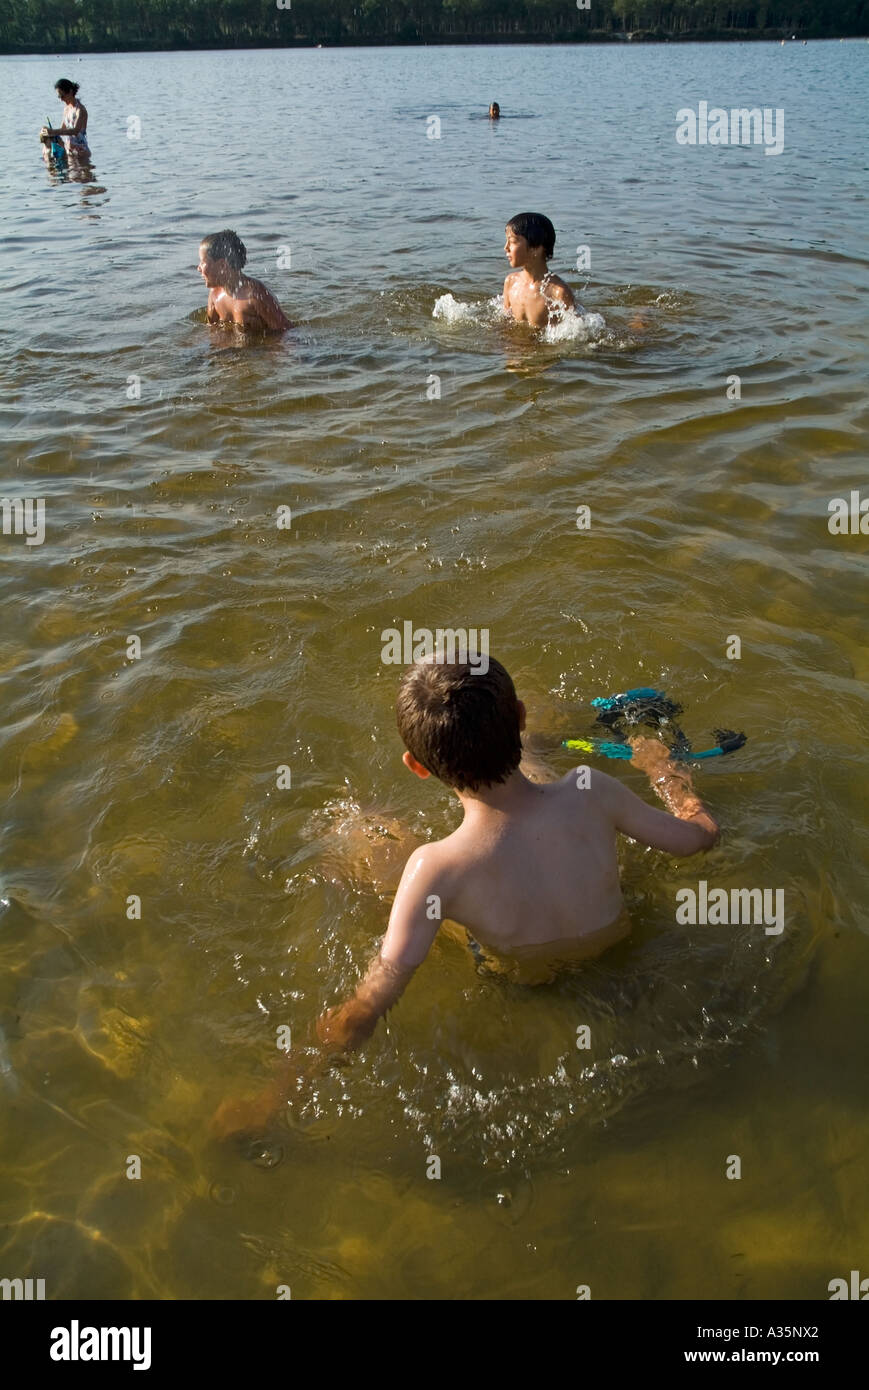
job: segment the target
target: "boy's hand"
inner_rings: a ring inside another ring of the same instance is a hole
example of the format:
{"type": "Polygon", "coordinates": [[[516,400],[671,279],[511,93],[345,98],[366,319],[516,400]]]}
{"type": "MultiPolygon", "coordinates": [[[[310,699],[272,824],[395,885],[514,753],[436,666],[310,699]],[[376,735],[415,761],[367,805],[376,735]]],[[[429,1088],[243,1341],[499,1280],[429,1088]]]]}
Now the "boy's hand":
{"type": "MultiPolygon", "coordinates": [[[[660,741],[644,736],[638,736],[630,740],[634,753],[631,761],[648,775],[652,787],[671,815],[684,822],[691,822],[705,835],[706,843],[695,848],[710,848],[719,838],[719,827],[694,791],[690,769],[683,763],[673,762],[667,748],[660,741]]],[[[674,853],[694,853],[696,849],[688,846],[683,850],[677,845],[646,838],[644,842],[674,853]]]]}
{"type": "Polygon", "coordinates": [[[278,1115],[292,1093],[298,1089],[298,1083],[309,1074],[309,1067],[298,1057],[287,1055],[279,1065],[272,1078],[262,1090],[252,1097],[229,1097],[220,1104],[211,1121],[211,1130],[214,1137],[221,1140],[233,1137],[261,1137],[278,1115]]]}
{"type": "Polygon", "coordinates": [[[248,1098],[230,1097],[223,1101],[211,1120],[211,1130],[214,1137],[219,1140],[247,1136],[260,1138],[276,1114],[279,1104],[270,1092],[264,1092],[256,1097],[248,1098]]]}
{"type": "Polygon", "coordinates": [[[339,1007],[334,1007],[325,1011],[323,1015],[316,1021],[315,1028],[316,1036],[321,1043],[328,1045],[336,1043],[343,1045],[343,1032],[340,1019],[341,1011],[339,1007]]]}
{"type": "Polygon", "coordinates": [[[315,1029],[319,1041],[327,1047],[341,1050],[355,1046],[373,1033],[379,1016],[366,1009],[354,998],[342,1006],[328,1009],[317,1021],[315,1029]]]}
{"type": "Polygon", "coordinates": [[[656,773],[660,773],[666,766],[671,765],[669,750],[659,740],[646,736],[637,736],[629,740],[633,750],[632,763],[651,777],[656,773]]]}

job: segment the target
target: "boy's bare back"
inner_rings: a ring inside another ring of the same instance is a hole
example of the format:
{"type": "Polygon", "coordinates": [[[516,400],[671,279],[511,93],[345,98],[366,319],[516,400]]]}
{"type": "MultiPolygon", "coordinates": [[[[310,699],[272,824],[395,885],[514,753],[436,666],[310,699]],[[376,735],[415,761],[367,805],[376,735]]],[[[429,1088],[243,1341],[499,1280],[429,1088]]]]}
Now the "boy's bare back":
{"type": "Polygon", "coordinates": [[[613,942],[606,931],[621,919],[623,907],[617,856],[617,832],[674,854],[689,855],[706,846],[709,837],[693,823],[676,818],[645,803],[620,782],[597,770],[575,769],[559,780],[541,786],[521,774],[505,786],[502,805],[492,804],[493,798],[471,802],[460,827],[444,840],[418,848],[407,863],[394,903],[380,956],[400,967],[415,965],[426,955],[439,923],[429,916],[435,898],[441,916],[465,926],[484,945],[501,954],[524,948],[597,938],[601,951],[613,942]]]}
{"type": "Polygon", "coordinates": [[[242,276],[233,293],[223,287],[210,288],[206,315],[210,323],[231,322],[246,329],[282,331],[291,326],[277,301],[263,283],[249,276],[242,276]]]}

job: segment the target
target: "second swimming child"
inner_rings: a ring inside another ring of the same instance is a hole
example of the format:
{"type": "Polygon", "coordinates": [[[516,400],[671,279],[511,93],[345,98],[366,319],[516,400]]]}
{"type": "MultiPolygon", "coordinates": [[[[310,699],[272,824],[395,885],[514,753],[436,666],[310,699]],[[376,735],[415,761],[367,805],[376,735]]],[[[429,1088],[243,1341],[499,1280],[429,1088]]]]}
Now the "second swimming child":
{"type": "Polygon", "coordinates": [[[511,218],[506,227],[505,253],[513,271],[505,278],[503,294],[503,310],[519,322],[526,322],[537,328],[543,328],[566,311],[576,309],[575,299],[568,285],[548,270],[547,263],[554,253],[555,231],[553,224],[546,216],[536,213],[523,213],[511,218]]]}
{"type": "Polygon", "coordinates": [[[261,282],[243,273],[247,258],[246,247],[234,231],[225,230],[206,237],[200,245],[198,270],[209,289],[207,316],[209,323],[231,322],[245,329],[261,329],[283,332],[292,326],[275,298],[261,282]]]}

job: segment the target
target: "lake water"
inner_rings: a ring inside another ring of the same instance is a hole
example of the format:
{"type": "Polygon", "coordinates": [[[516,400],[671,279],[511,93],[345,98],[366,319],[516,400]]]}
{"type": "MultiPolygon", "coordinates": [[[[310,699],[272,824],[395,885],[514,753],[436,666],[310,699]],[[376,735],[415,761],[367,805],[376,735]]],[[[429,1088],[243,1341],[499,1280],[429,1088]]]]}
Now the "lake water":
{"type": "Polygon", "coordinates": [[[818,1298],[867,1258],[867,841],[866,535],[830,533],[828,502],[866,495],[866,43],[287,51],[0,59],[7,102],[3,364],[4,495],[46,499],[44,544],[2,536],[0,943],[0,1273],[46,1277],[48,1297],[272,1298],[282,1284],[297,1298],[574,1298],[581,1283],[597,1298],[818,1298]],[[749,735],[742,752],[698,767],[697,783],[726,832],[713,854],[680,863],[627,842],[622,855],[633,938],[581,973],[535,989],[480,973],[466,948],[445,937],[363,1053],[321,1084],[271,1148],[253,1156],[210,1140],[207,1121],[223,1096],[259,1084],[284,1023],[296,1033],[350,990],[383,933],[390,899],[368,864],[391,825],[438,837],[458,821],[449,793],[405,774],[392,713],[399,669],[381,662],[381,631],[403,624],[487,628],[558,768],[572,765],[558,741],[588,731],[590,698],[645,683],[678,696],[696,747],[720,724],[749,735]],[[559,233],[553,264],[606,327],[553,341],[496,319],[506,218],[528,208],[547,212],[559,233]],[[242,341],[204,324],[197,242],[228,225],[298,327],[282,341],[242,341]],[[698,884],[784,890],[786,930],[676,924],[675,893],[698,884]],[[51,88],[60,75],[79,81],[89,112],[94,181],[56,180],[40,161],[37,128],[61,109],[51,88]],[[785,147],[678,145],[675,112],[701,103],[782,109],[785,147]]]}

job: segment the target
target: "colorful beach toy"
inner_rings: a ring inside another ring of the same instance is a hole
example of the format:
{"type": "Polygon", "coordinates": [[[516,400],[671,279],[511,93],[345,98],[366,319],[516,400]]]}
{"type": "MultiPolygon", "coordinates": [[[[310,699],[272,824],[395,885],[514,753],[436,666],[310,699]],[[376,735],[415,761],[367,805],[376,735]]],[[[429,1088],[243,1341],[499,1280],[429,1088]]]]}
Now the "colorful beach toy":
{"type": "MultiPolygon", "coordinates": [[[[67,160],[67,153],[61,137],[54,135],[49,139],[49,155],[51,159],[57,163],[65,163],[67,160]]],[[[47,128],[51,129],[51,120],[47,119],[46,124],[47,128]]]]}
{"type": "Polygon", "coordinates": [[[747,741],[745,734],[725,729],[713,729],[715,744],[706,750],[694,751],[684,733],[674,721],[682,712],[682,705],[668,697],[665,692],[648,687],[638,687],[614,695],[594,698],[590,703],[597,712],[597,722],[605,725],[615,737],[611,739],[590,738],[563,740],[563,746],[572,750],[596,754],[612,759],[630,760],[633,755],[627,732],[629,728],[644,724],[659,729],[669,725],[674,740],[668,745],[672,759],[684,761],[702,760],[731,753],[742,747],[747,741]]]}

